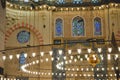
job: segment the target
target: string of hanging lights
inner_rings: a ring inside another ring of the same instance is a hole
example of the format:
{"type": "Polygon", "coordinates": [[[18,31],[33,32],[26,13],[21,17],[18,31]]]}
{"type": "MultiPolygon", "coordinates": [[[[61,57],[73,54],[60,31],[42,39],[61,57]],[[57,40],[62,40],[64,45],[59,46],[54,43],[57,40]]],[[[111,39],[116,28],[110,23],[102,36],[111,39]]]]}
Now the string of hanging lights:
{"type": "MultiPolygon", "coordinates": [[[[4,52],[9,50],[16,50],[16,49],[20,49],[21,48],[22,49],[22,48],[27,48],[27,47],[14,48],[14,49],[11,48],[11,49],[1,50],[1,52],[4,52]]],[[[82,53],[82,49],[78,49],[76,51],[78,54],[81,54],[82,53]]],[[[108,53],[111,53],[112,52],[112,47],[109,47],[107,49],[108,50],[108,53]]],[[[87,49],[88,54],[90,54],[92,52],[92,49],[90,48],[87,49]]],[[[97,48],[97,49],[100,54],[102,52],[102,48],[97,48]]],[[[51,57],[53,53],[53,51],[50,51],[45,53],[49,53],[51,57]]],[[[72,54],[72,50],[70,49],[68,50],[68,54],[72,54]]],[[[44,56],[45,52],[40,52],[40,56],[44,56]]],[[[11,60],[11,59],[13,59],[13,55],[9,55],[9,59],[11,60]]],[[[6,60],[7,56],[2,56],[2,58],[3,60],[6,60]]],[[[35,53],[33,52],[32,55],[34,57],[36,56],[36,54],[38,54],[38,53],[35,53]]],[[[62,54],[62,50],[58,50],[59,53],[61,55],[62,54]]],[[[16,57],[19,58],[20,54],[16,54],[16,57]]],[[[27,58],[27,53],[24,54],[26,59],[27,58]]],[[[118,47],[118,50],[120,52],[120,47],[118,47]]],[[[37,46],[32,46],[32,47],[37,47],[37,46]]],[[[43,45],[42,45],[43,46],[43,45]]],[[[29,47],[28,47],[29,48],[29,47]]],[[[94,57],[95,57],[95,56],[94,57]]]]}

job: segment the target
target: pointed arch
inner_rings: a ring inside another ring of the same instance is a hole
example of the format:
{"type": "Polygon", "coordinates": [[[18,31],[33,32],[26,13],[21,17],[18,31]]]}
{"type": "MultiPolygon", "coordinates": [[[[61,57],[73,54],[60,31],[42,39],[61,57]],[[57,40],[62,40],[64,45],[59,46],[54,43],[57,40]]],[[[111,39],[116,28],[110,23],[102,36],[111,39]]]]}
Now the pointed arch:
{"type": "Polygon", "coordinates": [[[94,19],[94,35],[102,35],[102,31],[101,24],[101,18],[97,17],[94,19]]]}
{"type": "Polygon", "coordinates": [[[84,21],[82,17],[77,16],[77,17],[74,18],[72,22],[72,36],[84,36],[85,33],[84,28],[84,21]]]}
{"type": "Polygon", "coordinates": [[[20,29],[20,28],[24,28],[28,29],[34,33],[37,38],[39,42],[39,44],[43,44],[43,38],[41,34],[34,26],[30,25],[27,23],[21,22],[23,23],[18,23],[14,25],[12,26],[14,27],[10,27],[5,33],[5,42],[3,43],[7,43],[9,38],[14,31],[20,29]]]}
{"type": "Polygon", "coordinates": [[[61,18],[57,18],[55,22],[55,36],[58,37],[62,37],[63,35],[63,20],[61,18]]]}

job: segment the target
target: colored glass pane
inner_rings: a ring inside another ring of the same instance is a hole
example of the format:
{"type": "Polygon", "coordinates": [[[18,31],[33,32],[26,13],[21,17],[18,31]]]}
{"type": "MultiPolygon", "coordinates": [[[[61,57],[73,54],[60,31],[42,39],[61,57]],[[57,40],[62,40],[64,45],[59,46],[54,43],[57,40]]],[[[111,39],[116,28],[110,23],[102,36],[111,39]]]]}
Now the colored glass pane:
{"type": "Polygon", "coordinates": [[[91,0],[92,3],[97,3],[101,0],[91,0]]]}
{"type": "Polygon", "coordinates": [[[56,3],[59,4],[64,4],[65,2],[65,0],[56,0],[56,3]]]}
{"type": "Polygon", "coordinates": [[[20,55],[19,60],[19,64],[25,64],[26,60],[25,55],[24,57],[24,53],[23,51],[20,55]]]}
{"type": "Polygon", "coordinates": [[[72,36],[84,36],[84,20],[80,17],[78,16],[74,18],[72,24],[72,36]]]}
{"type": "Polygon", "coordinates": [[[23,30],[24,31],[20,31],[17,35],[17,39],[19,43],[25,43],[29,41],[30,37],[30,32],[23,30]]]}
{"type": "Polygon", "coordinates": [[[83,0],[73,0],[74,5],[75,4],[79,4],[83,3],[83,0]]]}
{"type": "Polygon", "coordinates": [[[94,21],[94,35],[101,35],[102,31],[101,33],[101,19],[99,18],[95,18],[94,21]]]}
{"type": "Polygon", "coordinates": [[[55,35],[58,36],[62,36],[63,34],[63,26],[62,19],[58,19],[60,18],[56,19],[56,26],[55,33],[56,31],[55,35]]]}

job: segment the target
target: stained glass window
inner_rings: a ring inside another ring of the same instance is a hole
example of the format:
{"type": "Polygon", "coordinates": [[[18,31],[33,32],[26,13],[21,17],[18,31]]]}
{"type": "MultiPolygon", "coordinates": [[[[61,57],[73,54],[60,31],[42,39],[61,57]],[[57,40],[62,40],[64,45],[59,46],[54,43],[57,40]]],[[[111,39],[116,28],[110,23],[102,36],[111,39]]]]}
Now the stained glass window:
{"type": "Polygon", "coordinates": [[[101,0],[91,0],[92,3],[97,3],[101,0]]]}
{"type": "Polygon", "coordinates": [[[56,0],[56,3],[59,4],[64,4],[65,2],[65,0],[56,0]]]}
{"type": "Polygon", "coordinates": [[[19,43],[25,43],[29,41],[30,37],[30,32],[24,30],[20,31],[17,35],[17,39],[19,43]]]}
{"type": "Polygon", "coordinates": [[[26,60],[24,53],[25,52],[21,52],[19,59],[19,64],[21,65],[25,64],[26,60]]]}
{"type": "Polygon", "coordinates": [[[55,36],[59,36],[57,37],[63,36],[63,23],[62,19],[58,18],[57,20],[56,18],[55,29],[55,36]]]}
{"type": "Polygon", "coordinates": [[[75,4],[79,4],[83,3],[83,0],[73,0],[74,5],[75,4]]]}
{"type": "Polygon", "coordinates": [[[94,35],[101,35],[102,34],[101,29],[101,19],[97,17],[94,19],[94,35]]]}
{"type": "Polygon", "coordinates": [[[80,17],[78,16],[74,18],[72,24],[72,36],[84,36],[84,20],[80,17]]]}

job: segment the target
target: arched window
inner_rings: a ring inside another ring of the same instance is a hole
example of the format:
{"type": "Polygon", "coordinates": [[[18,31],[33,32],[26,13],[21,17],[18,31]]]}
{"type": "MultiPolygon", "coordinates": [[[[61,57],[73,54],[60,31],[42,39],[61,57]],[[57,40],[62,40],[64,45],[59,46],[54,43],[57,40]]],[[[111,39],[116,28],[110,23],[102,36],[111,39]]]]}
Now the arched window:
{"type": "Polygon", "coordinates": [[[80,17],[78,16],[74,18],[72,22],[72,36],[84,36],[84,20],[80,17]]]}
{"type": "Polygon", "coordinates": [[[65,2],[65,0],[56,0],[56,3],[59,4],[64,4],[65,2]]]}
{"type": "Polygon", "coordinates": [[[83,3],[83,0],[73,0],[74,5],[75,4],[79,4],[83,3]]]}
{"type": "Polygon", "coordinates": [[[19,58],[19,64],[21,65],[25,64],[26,60],[24,51],[23,53],[22,51],[19,58]]]}
{"type": "Polygon", "coordinates": [[[97,3],[101,0],[91,0],[91,3],[97,3]]]}
{"type": "Polygon", "coordinates": [[[63,37],[63,23],[62,19],[58,18],[57,20],[56,18],[55,29],[55,36],[61,37],[62,35],[63,37]]]}
{"type": "Polygon", "coordinates": [[[94,19],[94,35],[101,35],[102,34],[101,27],[101,19],[97,17],[94,19]]]}

